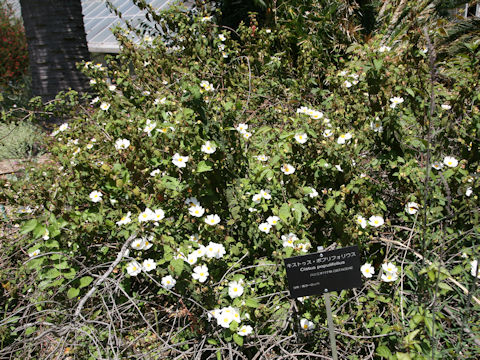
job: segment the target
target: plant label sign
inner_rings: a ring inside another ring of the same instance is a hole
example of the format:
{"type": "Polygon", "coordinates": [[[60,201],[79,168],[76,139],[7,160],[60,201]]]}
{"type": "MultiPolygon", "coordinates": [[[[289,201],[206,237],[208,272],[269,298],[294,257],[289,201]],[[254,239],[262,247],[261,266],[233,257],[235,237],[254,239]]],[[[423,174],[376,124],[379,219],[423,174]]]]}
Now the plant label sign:
{"type": "Polygon", "coordinates": [[[362,286],[360,267],[360,260],[358,246],[353,246],[327,251],[301,256],[292,257],[284,259],[291,298],[295,298],[305,296],[325,294],[334,291],[339,291],[344,289],[357,288],[362,286]]]}

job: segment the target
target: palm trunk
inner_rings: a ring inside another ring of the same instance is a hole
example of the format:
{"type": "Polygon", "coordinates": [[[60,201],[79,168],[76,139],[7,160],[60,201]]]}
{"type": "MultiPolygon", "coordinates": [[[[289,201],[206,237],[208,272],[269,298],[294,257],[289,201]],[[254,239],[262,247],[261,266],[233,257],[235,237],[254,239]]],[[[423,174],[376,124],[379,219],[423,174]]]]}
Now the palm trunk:
{"type": "Polygon", "coordinates": [[[44,101],[53,99],[59,91],[71,89],[85,92],[88,88],[88,82],[85,76],[77,70],[76,63],[84,60],[88,60],[90,56],[88,51],[82,13],[81,0],[20,0],[23,21],[27,40],[30,63],[30,70],[32,78],[32,91],[34,95],[41,96],[44,101]]]}

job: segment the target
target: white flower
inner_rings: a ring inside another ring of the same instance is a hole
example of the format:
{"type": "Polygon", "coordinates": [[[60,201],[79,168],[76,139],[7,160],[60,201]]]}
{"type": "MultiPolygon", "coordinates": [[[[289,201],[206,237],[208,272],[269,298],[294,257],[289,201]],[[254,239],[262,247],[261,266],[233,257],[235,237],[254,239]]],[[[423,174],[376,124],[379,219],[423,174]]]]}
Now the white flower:
{"type": "Polygon", "coordinates": [[[359,215],[356,218],[356,223],[362,227],[362,228],[366,228],[367,224],[367,221],[363,216],[359,215]]]}
{"type": "Polygon", "coordinates": [[[186,259],[184,259],[188,264],[193,265],[197,262],[198,258],[196,252],[192,252],[194,253],[189,254],[186,259]]]}
{"type": "Polygon", "coordinates": [[[203,80],[202,82],[201,80],[200,87],[202,87],[204,90],[209,91],[214,91],[214,88],[212,84],[205,80],[203,80]]]}
{"type": "Polygon", "coordinates": [[[283,242],[283,247],[290,247],[294,248],[294,242],[298,239],[296,235],[292,233],[290,233],[288,234],[282,235],[281,238],[283,242]]]}
{"type": "Polygon", "coordinates": [[[444,165],[442,163],[438,162],[434,162],[432,165],[432,167],[436,170],[440,170],[442,169],[444,165]]]}
{"type": "Polygon", "coordinates": [[[339,172],[343,172],[343,168],[342,170],[341,165],[335,165],[335,167],[339,172]]]}
{"type": "Polygon", "coordinates": [[[256,156],[256,159],[260,161],[264,162],[268,161],[269,157],[263,154],[256,156]]]}
{"type": "Polygon", "coordinates": [[[375,271],[374,267],[370,264],[368,263],[366,263],[362,265],[360,269],[363,275],[367,278],[371,278],[375,272],[375,271]]]}
{"type": "Polygon", "coordinates": [[[455,167],[458,165],[458,160],[453,157],[449,156],[446,156],[443,161],[443,162],[446,166],[454,168],[455,167]]]}
{"type": "Polygon", "coordinates": [[[163,210],[161,209],[156,209],[151,216],[151,220],[154,221],[158,221],[162,220],[165,216],[165,214],[163,210]]]}
{"type": "Polygon", "coordinates": [[[97,191],[92,191],[89,195],[91,201],[97,203],[95,202],[100,202],[102,199],[103,194],[101,192],[97,191]]]}
{"type": "Polygon", "coordinates": [[[148,134],[148,136],[151,136],[151,132],[155,129],[156,125],[157,125],[156,122],[152,122],[148,121],[145,128],[142,130],[148,134]]]}
{"type": "Polygon", "coordinates": [[[393,282],[397,280],[398,278],[398,274],[396,273],[386,272],[381,275],[381,280],[385,282],[393,282]]]}
{"type": "Polygon", "coordinates": [[[138,250],[143,250],[145,246],[145,239],[143,238],[139,238],[132,241],[131,246],[133,249],[138,250]]]}
{"type": "Polygon", "coordinates": [[[378,52],[383,53],[383,52],[387,52],[391,50],[391,47],[383,45],[378,49],[378,52]]]}
{"type": "Polygon", "coordinates": [[[325,137],[329,137],[333,135],[333,131],[331,129],[328,129],[324,130],[322,135],[325,137]]]}
{"type": "Polygon", "coordinates": [[[350,88],[352,85],[352,83],[350,81],[346,80],[345,80],[343,84],[346,88],[350,88]]]}
{"type": "Polygon", "coordinates": [[[241,133],[243,137],[243,138],[248,139],[252,136],[252,133],[247,131],[246,131],[242,133],[241,133]]]}
{"type": "Polygon", "coordinates": [[[223,34],[219,34],[218,37],[220,41],[225,41],[226,39],[225,35],[223,34]]]}
{"type": "Polygon", "coordinates": [[[238,297],[242,295],[244,291],[244,287],[242,286],[241,282],[233,281],[229,283],[228,293],[231,298],[233,299],[238,297]]]}
{"type": "Polygon", "coordinates": [[[206,223],[210,225],[215,225],[219,223],[220,221],[220,217],[216,214],[210,214],[212,215],[208,215],[205,219],[205,223],[206,223]]]}
{"type": "Polygon", "coordinates": [[[259,226],[259,230],[265,233],[269,233],[270,230],[272,225],[267,222],[268,223],[261,223],[259,226]]]}
{"type": "Polygon", "coordinates": [[[140,273],[142,269],[140,264],[136,261],[133,261],[128,264],[127,265],[127,273],[131,276],[136,276],[140,273]]]}
{"type": "Polygon", "coordinates": [[[197,234],[194,234],[190,236],[189,240],[193,242],[198,242],[200,238],[201,237],[197,234]]]}
{"type": "Polygon", "coordinates": [[[286,175],[287,175],[291,174],[295,172],[295,168],[292,165],[288,164],[283,164],[281,168],[281,171],[286,175]]]}
{"type": "Polygon", "coordinates": [[[144,92],[143,90],[141,94],[144,96],[149,96],[151,94],[150,91],[146,90],[144,92]]]}
{"type": "Polygon", "coordinates": [[[297,142],[301,144],[307,143],[308,137],[306,133],[302,133],[300,134],[296,134],[294,137],[297,142]]]}
{"type": "Polygon", "coordinates": [[[110,104],[105,102],[102,102],[100,106],[100,109],[104,111],[108,111],[110,107],[110,104]]]}
{"type": "Polygon", "coordinates": [[[417,213],[419,209],[419,205],[417,203],[413,202],[408,202],[405,207],[406,212],[409,214],[415,214],[417,213]]]}
{"type": "Polygon", "coordinates": [[[180,168],[184,168],[186,166],[186,162],[190,159],[189,158],[188,156],[182,156],[177,153],[172,157],[172,163],[175,165],[180,168]]]}
{"type": "Polygon", "coordinates": [[[312,187],[310,187],[310,191],[307,195],[311,198],[314,198],[318,196],[319,195],[316,189],[312,187]]]}
{"type": "Polygon", "coordinates": [[[31,258],[39,255],[41,251],[39,250],[41,249],[37,249],[33,251],[28,253],[28,256],[31,258]]]}
{"type": "Polygon", "coordinates": [[[384,263],[382,264],[382,268],[385,272],[390,273],[397,273],[398,269],[397,268],[393,263],[389,262],[388,263],[384,263]]]}
{"type": "Polygon", "coordinates": [[[175,286],[176,282],[176,280],[170,275],[166,275],[168,276],[164,276],[161,280],[161,284],[167,289],[171,289],[175,286]]]}
{"type": "Polygon", "coordinates": [[[383,225],[384,224],[384,220],[382,216],[371,216],[369,219],[368,224],[374,227],[378,227],[383,225]]]}
{"type": "Polygon", "coordinates": [[[253,328],[249,325],[242,325],[239,329],[237,333],[240,336],[246,336],[250,335],[253,331],[253,328]]]}
{"type": "Polygon", "coordinates": [[[395,109],[397,105],[403,103],[404,101],[405,100],[401,97],[394,97],[389,100],[391,101],[390,108],[395,109]]]}
{"type": "MultiPolygon", "coordinates": [[[[208,258],[217,258],[217,259],[221,258],[225,255],[226,251],[224,246],[223,245],[218,243],[211,242],[205,247],[204,248],[203,252],[207,257],[208,258]]],[[[200,249],[197,249],[198,253],[200,249]]]]}
{"type": "Polygon", "coordinates": [[[200,206],[200,204],[196,197],[190,197],[185,200],[185,204],[190,207],[193,206],[200,206]]]}
{"type": "Polygon", "coordinates": [[[116,86],[112,84],[113,85],[109,85],[108,88],[110,91],[115,91],[116,90],[116,86]]]}
{"type": "Polygon", "coordinates": [[[314,323],[304,318],[303,317],[300,321],[300,325],[303,330],[313,330],[315,327],[314,323]]]}
{"type": "Polygon", "coordinates": [[[248,129],[248,124],[242,123],[241,123],[237,125],[238,126],[234,128],[241,133],[243,133],[247,131],[248,129]]]}
{"type": "Polygon", "coordinates": [[[119,221],[116,222],[117,225],[123,225],[127,224],[131,222],[131,217],[130,219],[131,213],[132,212],[128,212],[127,215],[123,216],[122,217],[119,221]]]}
{"type": "Polygon", "coordinates": [[[89,85],[94,85],[98,82],[94,79],[90,79],[89,83],[91,84],[89,85]]]}
{"type": "Polygon", "coordinates": [[[265,190],[261,190],[260,193],[261,197],[267,200],[271,199],[271,195],[270,195],[269,191],[265,190]]]}
{"type": "Polygon", "coordinates": [[[442,104],[441,107],[443,110],[450,110],[451,108],[452,107],[448,104],[442,104]]]}
{"type": "Polygon", "coordinates": [[[153,239],[153,235],[146,238],[142,238],[144,245],[142,250],[146,250],[150,249],[153,245],[153,243],[151,242],[153,239]]]}
{"type": "Polygon", "coordinates": [[[382,132],[383,130],[382,122],[377,118],[375,121],[371,121],[370,125],[371,129],[375,132],[382,132]]]}
{"type": "Polygon", "coordinates": [[[271,225],[272,226],[276,225],[280,219],[278,216],[271,216],[267,218],[267,223],[271,225]]]}
{"type": "Polygon", "coordinates": [[[230,312],[221,311],[217,319],[218,325],[219,325],[225,328],[229,328],[230,324],[233,320],[233,314],[234,313],[230,312]]]}
{"type": "Polygon", "coordinates": [[[69,128],[68,123],[65,123],[61,125],[58,130],[60,132],[66,131],[69,128]]]}
{"type": "Polygon", "coordinates": [[[480,270],[478,268],[478,260],[474,259],[476,260],[474,260],[470,262],[471,268],[471,275],[475,277],[480,278],[480,270]]]}
{"type": "Polygon", "coordinates": [[[259,193],[260,194],[256,194],[252,196],[252,201],[256,202],[256,203],[260,201],[262,197],[263,196],[259,193]]]}
{"type": "Polygon", "coordinates": [[[473,192],[472,187],[468,187],[466,190],[465,194],[468,198],[469,197],[471,196],[473,192]]]}
{"type": "Polygon", "coordinates": [[[209,275],[208,269],[206,265],[202,265],[200,266],[196,266],[193,271],[194,271],[192,274],[193,279],[197,280],[202,283],[206,281],[206,280],[209,275]]]}
{"type": "Polygon", "coordinates": [[[195,205],[197,206],[191,206],[189,209],[190,216],[191,215],[197,217],[202,217],[205,211],[205,209],[199,205],[195,205]]]}
{"type": "Polygon", "coordinates": [[[340,144],[345,144],[346,142],[347,141],[351,139],[352,137],[351,133],[344,133],[346,134],[341,134],[337,140],[337,143],[340,144]]]}
{"type": "Polygon", "coordinates": [[[115,143],[115,148],[116,150],[127,149],[130,145],[130,141],[127,139],[118,139],[115,143]]]}
{"type": "Polygon", "coordinates": [[[156,268],[156,264],[154,260],[152,259],[147,259],[143,261],[142,268],[145,272],[148,272],[155,269],[156,268]]]}
{"type": "Polygon", "coordinates": [[[310,112],[309,115],[311,118],[312,119],[317,120],[323,118],[324,114],[322,112],[315,110],[314,110],[310,112]]]}
{"type": "Polygon", "coordinates": [[[100,99],[98,96],[96,97],[95,98],[91,100],[90,104],[94,104],[98,102],[100,99]]]}
{"type": "Polygon", "coordinates": [[[155,176],[161,172],[160,169],[156,169],[150,172],[150,176],[154,177],[155,176]]]}
{"type": "Polygon", "coordinates": [[[212,20],[213,16],[203,16],[201,19],[202,22],[206,22],[212,20]]]}
{"type": "Polygon", "coordinates": [[[152,210],[148,208],[146,208],[144,212],[140,213],[138,217],[138,221],[141,222],[149,221],[153,219],[153,216],[154,214],[152,210]]]}
{"type": "Polygon", "coordinates": [[[271,29],[267,29],[264,31],[268,34],[272,33],[271,32],[271,29]]]}
{"type": "Polygon", "coordinates": [[[209,141],[207,141],[203,146],[202,144],[201,151],[205,153],[210,154],[214,153],[216,151],[216,147],[209,141]]]}

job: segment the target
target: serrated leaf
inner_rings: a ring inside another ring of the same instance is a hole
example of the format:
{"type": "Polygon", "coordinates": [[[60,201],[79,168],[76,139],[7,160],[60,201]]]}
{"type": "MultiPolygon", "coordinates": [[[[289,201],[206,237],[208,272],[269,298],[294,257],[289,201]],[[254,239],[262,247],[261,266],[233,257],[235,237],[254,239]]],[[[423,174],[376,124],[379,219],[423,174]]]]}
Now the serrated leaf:
{"type": "Polygon", "coordinates": [[[198,163],[196,172],[198,173],[205,172],[213,170],[212,166],[212,163],[208,161],[202,161],[198,163]]]}
{"type": "Polygon", "coordinates": [[[376,349],[376,354],[384,358],[389,359],[392,357],[392,353],[391,352],[386,346],[382,345],[376,349]]]}
{"type": "Polygon", "coordinates": [[[233,334],[233,339],[236,344],[240,346],[243,346],[244,339],[242,338],[244,337],[242,337],[237,334],[233,334]]]}
{"type": "Polygon", "coordinates": [[[80,283],[79,288],[83,288],[89,285],[93,280],[93,278],[89,276],[85,276],[80,279],[80,283]]]}
{"type": "Polygon", "coordinates": [[[74,287],[70,288],[67,292],[67,296],[70,300],[71,299],[78,296],[80,291],[78,288],[72,288],[74,287]]]}
{"type": "Polygon", "coordinates": [[[250,298],[245,300],[245,305],[252,308],[258,308],[260,304],[257,300],[250,298]]]}
{"type": "Polygon", "coordinates": [[[335,203],[334,209],[337,214],[340,214],[342,209],[342,204],[340,203],[336,204],[335,203]]]}
{"type": "Polygon", "coordinates": [[[331,198],[327,199],[327,200],[325,204],[325,212],[328,212],[335,204],[335,200],[334,198],[331,198]]]}
{"type": "Polygon", "coordinates": [[[453,288],[451,287],[447,284],[443,282],[441,282],[437,285],[439,285],[439,288],[444,289],[442,290],[453,291],[453,288]]]}
{"type": "Polygon", "coordinates": [[[34,332],[36,331],[36,327],[34,326],[30,326],[32,327],[28,327],[25,331],[25,335],[27,336],[30,335],[34,332]]]}
{"type": "Polygon", "coordinates": [[[170,265],[172,266],[174,271],[177,276],[180,276],[183,270],[184,266],[184,260],[180,259],[174,259],[170,261],[170,265]]]}
{"type": "Polygon", "coordinates": [[[289,208],[288,204],[283,204],[280,209],[278,215],[283,222],[288,223],[288,219],[290,218],[290,206],[289,208]]]}
{"type": "Polygon", "coordinates": [[[36,227],[38,223],[36,219],[32,219],[28,221],[23,225],[23,226],[20,233],[23,234],[25,234],[34,230],[36,227]]]}
{"type": "Polygon", "coordinates": [[[398,360],[411,360],[411,358],[409,354],[408,353],[404,353],[398,352],[396,354],[398,360]]]}
{"type": "Polygon", "coordinates": [[[62,274],[55,268],[51,268],[53,269],[49,269],[45,274],[44,277],[48,279],[52,279],[57,277],[62,274]]]}

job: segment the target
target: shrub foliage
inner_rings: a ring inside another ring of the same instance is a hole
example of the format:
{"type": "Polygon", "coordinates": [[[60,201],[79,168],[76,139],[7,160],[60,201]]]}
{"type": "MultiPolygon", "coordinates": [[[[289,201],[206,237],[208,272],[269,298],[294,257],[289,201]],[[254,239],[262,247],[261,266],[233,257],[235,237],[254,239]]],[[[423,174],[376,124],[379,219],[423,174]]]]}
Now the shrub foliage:
{"type": "MultiPolygon", "coordinates": [[[[284,17],[270,28],[259,28],[254,16],[235,30],[215,25],[214,15],[173,10],[160,14],[150,13],[165,35],[145,35],[139,44],[132,41],[134,32],[116,31],[123,51],[103,64],[81,64],[99,96],[90,97],[88,106],[79,104],[74,118],[51,134],[51,151],[56,165],[30,173],[28,183],[4,182],[5,201],[23,205],[23,224],[12,248],[10,262],[18,261],[17,276],[2,274],[9,286],[8,314],[2,334],[7,351],[13,355],[60,351],[82,358],[195,358],[309,358],[330,356],[323,298],[289,299],[283,258],[324,249],[358,244],[364,262],[373,266],[374,277],[364,277],[363,288],[333,293],[336,331],[342,359],[384,358],[389,359],[474,358],[478,356],[479,300],[474,258],[478,258],[479,120],[479,41],[466,44],[466,51],[443,62],[436,61],[435,46],[443,31],[413,28],[393,43],[382,43],[380,37],[358,42],[345,37],[336,49],[321,48],[322,7],[315,3],[304,16],[302,38],[284,17]],[[50,348],[41,350],[45,335],[55,339],[50,348]],[[288,47],[297,36],[296,48],[288,47]]],[[[293,15],[296,7],[282,11],[293,15]]]]}

